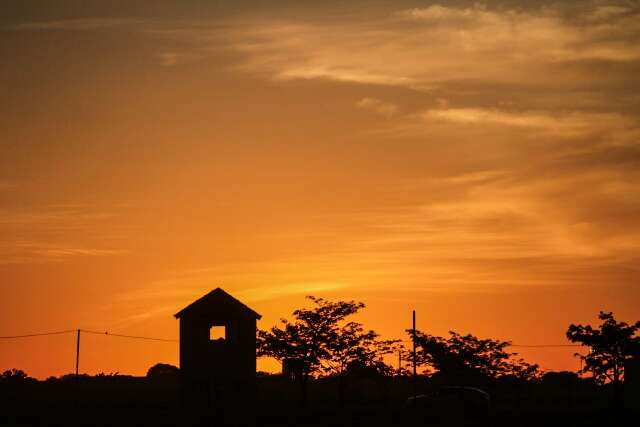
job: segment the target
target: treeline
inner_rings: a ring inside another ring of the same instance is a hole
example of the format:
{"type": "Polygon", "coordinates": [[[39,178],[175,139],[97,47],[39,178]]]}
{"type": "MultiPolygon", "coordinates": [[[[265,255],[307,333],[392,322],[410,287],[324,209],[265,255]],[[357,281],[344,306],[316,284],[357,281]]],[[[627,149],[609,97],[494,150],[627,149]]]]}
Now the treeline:
{"type": "MultiPolygon", "coordinates": [[[[280,323],[270,329],[257,331],[257,356],[271,357],[281,362],[284,376],[299,382],[302,401],[306,398],[309,379],[332,378],[337,379],[341,401],[350,378],[377,377],[406,377],[412,374],[413,351],[402,343],[414,340],[413,331],[406,330],[406,339],[381,339],[378,333],[350,319],[366,307],[361,301],[332,301],[310,296],[311,307],[293,311],[291,320],[281,319],[280,323]],[[398,367],[398,355],[402,363],[398,367]]],[[[497,383],[523,383],[540,381],[545,373],[535,364],[527,362],[509,349],[511,342],[479,337],[452,331],[445,338],[417,330],[415,334],[416,364],[421,378],[427,378],[434,384],[486,386],[497,383]]],[[[610,384],[619,397],[627,365],[640,360],[640,321],[630,324],[615,319],[613,313],[599,312],[600,326],[569,324],[566,334],[568,341],[584,346],[583,354],[576,354],[583,362],[579,375],[583,374],[596,385],[610,384]]],[[[180,370],[175,366],[159,363],[149,369],[146,378],[155,381],[176,381],[180,370]]],[[[0,374],[0,385],[12,385],[36,381],[20,370],[12,369],[0,374]]],[[[128,377],[114,373],[108,374],[102,373],[90,378],[105,380],[128,377]]],[[[73,374],[58,378],[50,377],[48,382],[78,380],[73,374]]],[[[563,373],[555,376],[569,382],[572,373],[563,373]]]]}
{"type": "MultiPolygon", "coordinates": [[[[365,307],[364,303],[353,301],[331,301],[311,296],[312,307],[294,310],[292,320],[281,319],[280,324],[266,331],[258,331],[257,347],[259,356],[269,356],[282,362],[284,375],[299,381],[302,402],[306,400],[309,378],[338,377],[340,401],[350,378],[354,376],[407,376],[412,372],[413,350],[405,347],[401,339],[383,340],[377,333],[349,319],[365,307]],[[404,362],[401,366],[392,367],[390,355],[399,355],[404,362]]],[[[496,382],[511,383],[539,381],[543,374],[538,365],[527,362],[509,349],[511,342],[479,337],[452,331],[445,338],[418,331],[407,330],[409,341],[415,339],[416,351],[416,364],[422,376],[441,384],[486,386],[496,382]]],[[[586,354],[575,354],[583,360],[583,369],[577,374],[585,374],[596,384],[612,383],[616,396],[621,394],[620,384],[624,376],[625,365],[630,361],[640,359],[640,339],[637,335],[640,321],[633,324],[617,321],[612,313],[600,312],[601,324],[597,327],[569,324],[566,334],[568,341],[585,346],[586,354]]]]}

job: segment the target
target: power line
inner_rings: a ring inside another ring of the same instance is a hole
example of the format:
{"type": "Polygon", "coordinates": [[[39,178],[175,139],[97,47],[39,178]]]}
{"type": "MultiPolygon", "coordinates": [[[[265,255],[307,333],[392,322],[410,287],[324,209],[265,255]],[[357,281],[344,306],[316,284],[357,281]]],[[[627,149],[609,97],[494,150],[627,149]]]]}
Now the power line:
{"type": "Polygon", "coordinates": [[[510,347],[517,347],[538,348],[543,348],[547,347],[551,348],[556,347],[580,347],[583,345],[577,344],[536,344],[532,345],[520,344],[511,344],[510,347]]]}
{"type": "Polygon", "coordinates": [[[87,330],[81,329],[81,332],[97,335],[101,335],[119,337],[123,338],[136,339],[155,341],[166,342],[179,342],[179,340],[173,339],[169,339],[153,337],[139,336],[128,335],[120,334],[109,333],[108,331],[103,332],[87,330]]]}
{"type": "MultiPolygon", "coordinates": [[[[102,332],[82,329],[80,331],[84,333],[109,336],[132,339],[136,339],[163,342],[179,342],[179,340],[154,337],[121,334],[111,333],[107,331],[102,332]]],[[[72,330],[57,331],[9,336],[0,336],[0,339],[15,339],[64,334],[77,333],[77,328],[72,330]]],[[[563,348],[581,347],[581,344],[510,344],[509,347],[534,348],[563,348]]],[[[398,340],[402,342],[412,342],[412,340],[398,340]]]]}
{"type": "MultiPolygon", "coordinates": [[[[559,347],[557,348],[564,347],[582,347],[582,345],[580,344],[510,344],[506,347],[515,347],[538,348],[550,348],[559,347]]],[[[412,340],[397,340],[404,343],[412,343],[412,340]]]]}
{"type": "Polygon", "coordinates": [[[47,332],[41,333],[37,333],[21,335],[7,336],[0,336],[0,339],[15,339],[26,338],[43,336],[54,335],[58,335],[72,333],[76,332],[78,330],[67,330],[63,331],[47,332]]]}
{"type": "MultiPolygon", "coordinates": [[[[168,342],[180,342],[176,339],[168,339],[155,337],[139,336],[129,335],[110,333],[107,331],[103,332],[81,329],[80,328],[80,332],[85,333],[97,335],[103,335],[110,336],[133,339],[149,340],[153,341],[168,342]]],[[[77,328],[72,330],[69,330],[37,333],[20,335],[4,336],[0,336],[0,339],[15,339],[35,337],[66,334],[75,333],[79,332],[77,328]]]]}

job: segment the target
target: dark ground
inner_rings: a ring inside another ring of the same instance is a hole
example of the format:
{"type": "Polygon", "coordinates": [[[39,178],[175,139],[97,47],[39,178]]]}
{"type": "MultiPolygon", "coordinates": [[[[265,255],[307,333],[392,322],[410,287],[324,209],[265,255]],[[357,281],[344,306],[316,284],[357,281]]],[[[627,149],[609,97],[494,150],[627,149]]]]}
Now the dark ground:
{"type": "MultiPolygon", "coordinates": [[[[257,387],[228,393],[220,389],[218,404],[195,408],[191,400],[181,399],[179,383],[175,378],[155,380],[128,376],[99,376],[91,377],[53,379],[46,381],[24,380],[9,384],[0,384],[0,426],[180,426],[184,425],[267,426],[395,426],[461,425],[520,426],[640,426],[640,410],[636,409],[616,409],[609,389],[585,384],[541,384],[494,385],[485,388],[491,395],[491,405],[488,415],[465,414],[463,409],[449,408],[414,408],[405,401],[413,392],[412,381],[406,378],[366,379],[351,380],[343,403],[339,403],[336,378],[310,382],[308,400],[305,410],[300,407],[298,384],[276,376],[258,378],[257,387]]],[[[427,393],[436,386],[421,378],[417,393],[427,393]]],[[[637,405],[627,392],[627,406],[637,405]]]]}

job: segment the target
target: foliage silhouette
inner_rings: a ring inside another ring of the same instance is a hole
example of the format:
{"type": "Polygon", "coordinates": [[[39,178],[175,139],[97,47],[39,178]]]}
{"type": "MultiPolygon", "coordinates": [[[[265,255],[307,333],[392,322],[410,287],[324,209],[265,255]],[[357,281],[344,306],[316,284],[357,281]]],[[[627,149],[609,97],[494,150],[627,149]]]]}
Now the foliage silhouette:
{"type": "Polygon", "coordinates": [[[364,303],[353,301],[338,301],[334,302],[312,296],[308,296],[315,306],[310,309],[298,309],[293,312],[294,322],[281,318],[281,327],[275,326],[268,331],[258,331],[257,338],[258,355],[272,357],[284,363],[294,362],[299,369],[298,379],[300,383],[301,405],[305,405],[307,397],[307,384],[310,377],[325,376],[338,376],[340,401],[343,402],[347,372],[356,367],[368,367],[380,373],[389,373],[393,369],[382,361],[382,357],[394,350],[395,341],[378,341],[378,334],[371,330],[365,330],[362,324],[352,321],[344,323],[346,318],[356,313],[365,307],[364,303]]]}
{"type": "Polygon", "coordinates": [[[612,382],[616,383],[621,381],[624,375],[624,361],[640,355],[640,337],[635,335],[640,327],[640,321],[632,325],[616,321],[612,313],[600,312],[598,317],[602,322],[599,328],[595,329],[589,325],[584,326],[571,324],[566,333],[568,339],[572,342],[576,342],[588,347],[590,351],[587,355],[579,355],[585,363],[581,373],[591,373],[598,383],[612,382]]]}
{"type": "Polygon", "coordinates": [[[510,342],[491,339],[481,339],[470,334],[464,335],[451,331],[448,338],[430,335],[416,330],[416,363],[429,371],[436,372],[445,377],[448,382],[461,384],[465,383],[469,384],[487,382],[485,380],[509,377],[527,381],[538,377],[540,373],[538,365],[530,364],[522,359],[511,359],[518,354],[504,350],[512,344],[510,342]]]}
{"type": "Polygon", "coordinates": [[[162,363],[157,363],[150,368],[147,372],[146,377],[150,379],[160,380],[177,378],[180,372],[179,368],[173,365],[162,363]]]}
{"type": "MultiPolygon", "coordinates": [[[[80,375],[78,380],[73,374],[41,381],[30,378],[21,370],[13,369],[0,374],[0,401],[9,409],[0,411],[0,425],[212,425],[295,425],[299,426],[350,425],[386,426],[453,425],[535,426],[542,425],[636,425],[639,412],[631,406],[612,412],[610,394],[613,371],[602,373],[599,385],[591,376],[585,380],[570,372],[549,372],[540,377],[538,367],[515,357],[516,353],[508,352],[510,342],[451,333],[445,338],[417,332],[418,362],[433,376],[417,378],[417,400],[424,402],[424,406],[409,404],[414,383],[411,378],[396,373],[379,358],[401,347],[398,341],[381,341],[376,333],[348,319],[364,308],[364,304],[352,301],[333,302],[311,297],[313,307],[294,311],[294,319],[258,334],[258,354],[276,356],[281,360],[298,358],[304,362],[305,382],[314,398],[298,411],[292,406],[297,400],[297,385],[278,375],[256,375],[257,401],[243,398],[229,401],[230,406],[212,407],[196,413],[183,403],[180,381],[163,381],[179,372],[175,366],[159,363],[150,368],[145,378],[114,374],[80,375]],[[470,392],[474,385],[482,385],[482,389],[490,394],[490,410],[486,413],[458,394],[470,392]],[[245,413],[255,414],[255,424],[242,424],[253,420],[242,418],[245,413]],[[330,408],[328,402],[340,402],[340,408],[330,408]],[[343,402],[347,383],[350,400],[343,402]],[[438,377],[447,379],[448,385],[437,382],[438,377]],[[380,383],[387,389],[373,391],[380,383]],[[336,396],[336,383],[341,387],[336,396]]],[[[616,321],[611,313],[601,313],[602,327],[595,329],[589,326],[573,325],[569,328],[573,339],[603,353],[612,344],[619,369],[626,361],[638,355],[638,323],[631,325],[616,321]]],[[[613,362],[597,362],[594,367],[612,369],[613,362]]],[[[617,373],[623,379],[624,371],[617,373]]]]}
{"type": "Polygon", "coordinates": [[[17,382],[22,381],[30,377],[23,371],[19,369],[12,368],[3,372],[0,376],[0,381],[5,382],[17,382]]]}
{"type": "Polygon", "coordinates": [[[599,328],[595,329],[590,325],[570,325],[566,333],[567,338],[572,342],[579,343],[589,348],[589,353],[585,355],[577,354],[584,363],[581,373],[590,373],[595,381],[600,384],[611,382],[613,386],[616,402],[620,402],[622,392],[620,384],[624,376],[624,365],[626,361],[640,357],[640,337],[636,335],[640,326],[640,321],[630,325],[625,322],[617,322],[612,312],[604,312],[600,311],[598,318],[602,321],[599,328]]]}
{"type": "Polygon", "coordinates": [[[33,378],[29,377],[27,373],[22,370],[13,368],[12,369],[6,370],[0,374],[0,385],[12,388],[20,387],[28,383],[37,381],[33,378]]]}

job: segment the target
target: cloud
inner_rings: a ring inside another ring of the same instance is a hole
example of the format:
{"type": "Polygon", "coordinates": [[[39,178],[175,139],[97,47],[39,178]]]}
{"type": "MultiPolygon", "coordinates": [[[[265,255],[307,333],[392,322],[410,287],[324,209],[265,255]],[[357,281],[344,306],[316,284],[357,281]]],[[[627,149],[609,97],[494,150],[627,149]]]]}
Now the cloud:
{"type": "Polygon", "coordinates": [[[175,272],[173,276],[151,283],[145,287],[122,294],[117,297],[118,301],[128,303],[171,300],[186,304],[211,291],[212,287],[220,286],[236,295],[245,296],[241,299],[248,301],[258,301],[269,300],[294,295],[308,295],[308,293],[333,291],[348,288],[349,284],[337,281],[317,280],[305,280],[304,274],[300,274],[294,266],[294,262],[300,262],[302,258],[294,259],[280,259],[260,262],[236,264],[232,263],[224,263],[209,267],[175,272]],[[270,286],[264,286],[267,281],[270,286]]]}
{"type": "Polygon", "coordinates": [[[114,243],[104,244],[95,243],[96,241],[113,240],[114,230],[108,225],[117,216],[108,212],[98,212],[88,206],[80,204],[67,204],[65,205],[52,205],[36,210],[0,210],[0,231],[5,237],[0,243],[0,256],[2,264],[59,262],[76,257],[98,257],[119,255],[127,252],[119,248],[108,247],[114,243]]]}
{"type": "MultiPolygon", "coordinates": [[[[565,84],[561,81],[569,76],[559,65],[584,61],[636,61],[640,59],[640,46],[636,30],[640,17],[638,10],[625,13],[605,13],[589,7],[583,8],[582,15],[600,14],[602,20],[587,26],[565,19],[559,11],[549,7],[523,11],[475,6],[463,8],[433,5],[425,8],[399,11],[394,15],[363,22],[314,23],[256,22],[248,29],[244,27],[231,30],[229,37],[230,48],[245,55],[244,70],[271,74],[275,79],[323,79],[381,85],[404,86],[427,92],[448,82],[461,80],[496,81],[513,84],[536,86],[543,82],[565,84]]],[[[576,72],[574,85],[586,77],[576,72]]]]}
{"type": "Polygon", "coordinates": [[[71,19],[47,21],[41,21],[27,22],[10,27],[10,29],[22,31],[42,31],[51,30],[74,31],[89,31],[103,29],[110,29],[120,27],[139,25],[143,21],[127,18],[80,18],[78,19],[71,19]]]}
{"type": "MultiPolygon", "coordinates": [[[[634,185],[620,185],[620,172],[604,169],[567,172],[562,169],[550,169],[539,176],[535,160],[530,168],[473,172],[425,181],[422,186],[413,188],[412,193],[433,195],[422,204],[400,207],[363,216],[372,231],[340,257],[362,264],[364,260],[371,260],[369,268],[395,271],[399,281],[409,284],[428,276],[430,285],[471,289],[477,288],[497,290],[519,285],[570,284],[582,281],[593,281],[595,276],[605,278],[620,268],[627,268],[637,262],[637,252],[640,248],[640,229],[633,217],[640,212],[640,204],[629,198],[638,192],[634,185]]],[[[627,174],[628,179],[638,179],[637,174],[627,174]]]]}
{"type": "Polygon", "coordinates": [[[54,262],[62,262],[71,258],[82,257],[98,257],[122,255],[125,251],[113,249],[95,248],[76,246],[69,244],[32,241],[5,241],[0,246],[0,264],[38,264],[54,262]]]}
{"type": "Polygon", "coordinates": [[[499,126],[516,128],[535,129],[559,136],[575,137],[604,132],[608,132],[612,143],[635,143],[640,130],[636,119],[617,113],[575,112],[527,111],[510,111],[495,109],[469,108],[438,108],[426,110],[418,115],[423,121],[442,121],[464,125],[499,126]]]}
{"type": "Polygon", "coordinates": [[[293,295],[305,296],[310,295],[324,294],[328,292],[332,292],[344,289],[350,287],[347,284],[338,282],[328,281],[323,281],[319,282],[314,281],[295,283],[284,283],[272,288],[259,287],[240,290],[237,295],[243,296],[243,299],[250,302],[255,301],[271,300],[285,297],[293,295]]]}
{"type": "Polygon", "coordinates": [[[333,292],[350,288],[345,282],[309,280],[296,282],[296,273],[292,273],[291,259],[279,261],[242,264],[219,264],[214,266],[188,270],[178,271],[163,280],[157,280],[140,288],[115,295],[111,303],[104,307],[106,311],[123,310],[128,314],[113,326],[117,328],[126,327],[175,312],[219,286],[248,304],[264,301],[283,299],[293,296],[303,297],[307,295],[324,295],[328,292],[333,292]]]}
{"type": "Polygon", "coordinates": [[[75,206],[51,206],[46,209],[33,211],[20,211],[0,210],[0,227],[29,227],[33,228],[42,227],[49,229],[64,230],[85,228],[95,221],[97,221],[113,218],[114,214],[106,213],[87,212],[75,206]]]}
{"type": "Polygon", "coordinates": [[[117,320],[111,324],[112,329],[120,329],[127,328],[133,325],[140,324],[155,318],[164,317],[166,318],[175,313],[176,309],[176,305],[170,304],[169,305],[157,306],[150,310],[148,307],[143,307],[131,308],[127,311],[132,314],[127,315],[123,318],[117,320]]]}
{"type": "MultiPolygon", "coordinates": [[[[640,60],[639,9],[585,1],[576,6],[537,2],[535,6],[453,6],[448,3],[408,9],[397,3],[394,12],[373,10],[364,19],[355,13],[327,23],[316,15],[248,14],[226,22],[174,21],[172,25],[146,25],[139,31],[154,39],[155,60],[167,67],[202,58],[203,73],[209,65],[250,74],[283,83],[293,80],[319,80],[350,83],[348,99],[356,107],[389,119],[370,118],[379,138],[367,138],[368,146],[377,148],[391,140],[395,149],[385,151],[384,161],[377,178],[367,182],[367,186],[388,185],[350,211],[341,206],[332,221],[317,221],[308,229],[284,230],[282,234],[314,236],[305,255],[281,254],[263,262],[220,265],[155,283],[131,298],[187,300],[219,283],[239,294],[267,299],[314,290],[321,292],[394,283],[417,286],[429,277],[431,287],[526,284],[576,280],[567,273],[572,265],[579,271],[629,264],[640,240],[638,226],[638,97],[631,89],[638,84],[637,68],[640,60]],[[205,61],[214,56],[222,61],[205,61]]],[[[84,231],[87,224],[108,221],[82,209],[46,209],[41,212],[11,212],[0,216],[0,226],[22,230],[14,241],[46,242],[19,246],[23,251],[54,259],[83,256],[109,256],[110,246],[80,239],[61,242],[50,238],[51,232],[84,231]],[[20,234],[27,229],[35,230],[35,236],[20,234]]],[[[119,28],[125,21],[80,20],[30,24],[22,29],[82,29],[119,28]]],[[[350,173],[347,178],[356,182],[359,174],[350,173]]]]}
{"type": "Polygon", "coordinates": [[[449,176],[441,178],[436,178],[434,181],[449,184],[470,184],[487,182],[495,180],[501,178],[505,176],[505,171],[499,170],[483,170],[481,171],[476,171],[453,176],[449,176]]]}
{"type": "Polygon", "coordinates": [[[631,7],[618,5],[602,5],[594,8],[592,12],[585,17],[589,21],[607,21],[613,18],[617,18],[621,15],[630,14],[634,12],[634,11],[631,7]]]}
{"type": "Polygon", "coordinates": [[[203,56],[199,55],[192,52],[184,52],[168,51],[166,52],[161,52],[157,54],[157,57],[160,62],[160,64],[166,67],[170,67],[197,60],[203,56]]]}
{"type": "Polygon", "coordinates": [[[357,102],[357,107],[366,110],[371,111],[386,117],[389,118],[395,115],[398,111],[398,106],[392,103],[385,102],[375,98],[364,98],[357,102]]]}

